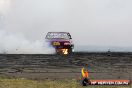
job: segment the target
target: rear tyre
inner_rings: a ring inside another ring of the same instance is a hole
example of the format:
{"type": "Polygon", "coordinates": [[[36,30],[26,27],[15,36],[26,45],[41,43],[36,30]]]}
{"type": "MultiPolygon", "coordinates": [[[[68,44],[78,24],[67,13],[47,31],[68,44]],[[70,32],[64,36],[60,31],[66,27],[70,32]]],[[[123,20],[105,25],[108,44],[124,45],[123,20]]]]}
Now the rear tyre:
{"type": "Polygon", "coordinates": [[[72,53],[72,49],[70,47],[68,50],[68,54],[71,54],[72,53]]]}

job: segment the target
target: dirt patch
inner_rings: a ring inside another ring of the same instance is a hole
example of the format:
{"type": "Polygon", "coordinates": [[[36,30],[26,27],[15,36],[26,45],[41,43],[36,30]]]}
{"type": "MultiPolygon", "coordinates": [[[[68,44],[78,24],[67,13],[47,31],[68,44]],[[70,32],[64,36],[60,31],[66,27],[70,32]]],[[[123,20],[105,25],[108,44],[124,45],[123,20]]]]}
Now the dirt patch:
{"type": "Polygon", "coordinates": [[[33,54],[35,55],[29,54],[1,54],[0,57],[0,72],[1,74],[5,74],[9,76],[16,77],[22,77],[36,79],[42,79],[53,78],[57,79],[68,78],[77,78],[81,77],[81,73],[80,71],[83,66],[84,66],[88,69],[90,78],[95,79],[132,79],[132,53],[74,53],[74,54],[67,56],[51,55],[33,54]]]}

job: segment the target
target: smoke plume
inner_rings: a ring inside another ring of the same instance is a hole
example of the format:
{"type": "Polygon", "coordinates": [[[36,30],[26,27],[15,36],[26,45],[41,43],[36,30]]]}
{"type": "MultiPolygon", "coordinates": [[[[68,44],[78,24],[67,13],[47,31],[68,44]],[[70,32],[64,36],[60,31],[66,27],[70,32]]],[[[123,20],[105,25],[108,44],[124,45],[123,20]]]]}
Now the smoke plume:
{"type": "Polygon", "coordinates": [[[25,38],[23,37],[25,36],[16,35],[16,36],[9,33],[5,31],[2,31],[1,29],[0,34],[0,41],[1,39],[0,44],[0,53],[15,54],[49,54],[54,53],[54,49],[50,47],[49,47],[48,43],[44,42],[44,40],[30,41],[25,38]]]}
{"type": "MultiPolygon", "coordinates": [[[[54,50],[51,46],[50,48],[47,42],[45,42],[44,38],[39,38],[35,40],[28,39],[25,35],[24,31],[28,30],[29,28],[28,29],[27,25],[23,25],[20,20],[14,20],[17,19],[22,18],[17,14],[16,14],[19,10],[20,9],[16,10],[15,11],[15,7],[13,9],[13,6],[18,6],[17,5],[17,2],[18,1],[13,0],[15,1],[8,0],[0,0],[0,53],[11,54],[53,54],[54,52],[54,50]],[[14,30],[16,32],[11,32],[14,30]],[[14,2],[15,2],[16,2],[15,4],[14,2]]],[[[23,16],[23,22],[29,22],[29,19],[26,19],[26,17],[22,15],[20,16],[23,16]]],[[[32,16],[31,14],[28,18],[32,16]]],[[[30,29],[30,31],[29,34],[31,31],[30,29]]],[[[42,30],[41,32],[43,32],[42,30]]],[[[30,22],[31,24],[31,21],[30,22]]],[[[40,34],[41,36],[41,33],[40,34]]]]}

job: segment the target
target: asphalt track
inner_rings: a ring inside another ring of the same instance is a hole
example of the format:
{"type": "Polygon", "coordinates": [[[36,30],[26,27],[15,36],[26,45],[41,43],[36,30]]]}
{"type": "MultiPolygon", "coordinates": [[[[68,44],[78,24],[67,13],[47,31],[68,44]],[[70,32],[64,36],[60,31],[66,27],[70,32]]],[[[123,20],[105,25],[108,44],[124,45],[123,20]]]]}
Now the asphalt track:
{"type": "Polygon", "coordinates": [[[2,75],[6,75],[14,77],[18,77],[34,79],[56,79],[71,78],[75,78],[77,79],[81,77],[81,68],[84,67],[89,70],[89,78],[94,79],[128,79],[132,80],[132,53],[110,52],[95,52],[83,53],[77,52],[67,56],[57,55],[39,54],[0,54],[0,74],[2,75]]]}

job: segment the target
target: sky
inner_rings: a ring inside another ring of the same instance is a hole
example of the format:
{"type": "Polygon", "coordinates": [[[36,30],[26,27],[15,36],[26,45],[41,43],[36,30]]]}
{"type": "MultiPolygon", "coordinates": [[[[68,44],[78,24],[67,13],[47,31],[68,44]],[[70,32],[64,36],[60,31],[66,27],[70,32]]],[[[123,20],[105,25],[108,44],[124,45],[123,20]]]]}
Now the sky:
{"type": "MultiPolygon", "coordinates": [[[[132,17],[132,13],[131,8],[132,10],[131,0],[0,0],[0,32],[1,40],[0,47],[3,43],[3,45],[7,44],[3,49],[7,49],[5,50],[8,51],[7,46],[12,48],[16,49],[15,45],[16,41],[20,44],[25,40],[29,42],[30,43],[24,46],[24,47],[28,46],[30,44],[34,45],[37,41],[44,41],[45,36],[47,32],[52,31],[63,31],[70,32],[76,47],[77,45],[79,49],[80,47],[78,46],[93,46],[91,47],[98,46],[102,48],[100,49],[103,49],[102,47],[106,47],[104,49],[113,47],[132,47],[132,17]],[[11,39],[9,35],[13,36],[12,40],[16,39],[14,42],[10,41],[10,43],[13,43],[13,47],[6,43],[11,39]],[[6,40],[3,39],[6,38],[6,40]]],[[[16,45],[16,46],[21,47],[20,45],[16,45]]],[[[129,49],[130,51],[130,48],[125,49],[125,50],[129,49]]]]}

